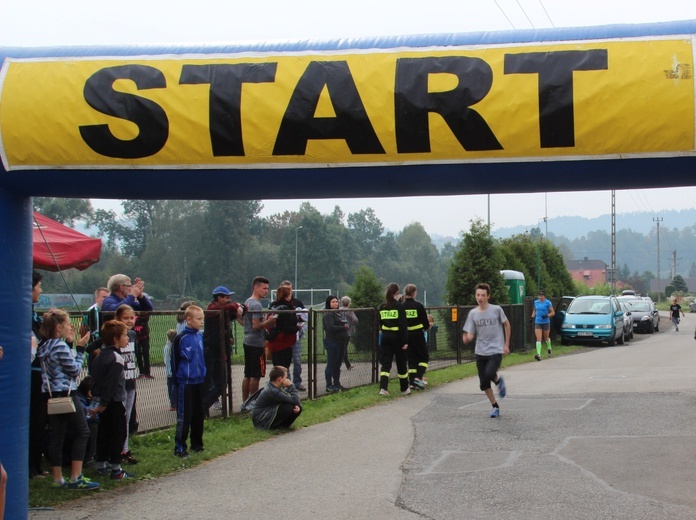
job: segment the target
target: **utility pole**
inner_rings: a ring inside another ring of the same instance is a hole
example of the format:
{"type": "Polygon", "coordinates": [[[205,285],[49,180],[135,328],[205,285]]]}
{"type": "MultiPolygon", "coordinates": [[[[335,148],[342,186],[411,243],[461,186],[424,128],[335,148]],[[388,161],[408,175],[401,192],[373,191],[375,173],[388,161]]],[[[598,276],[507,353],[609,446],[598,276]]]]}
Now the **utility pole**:
{"type": "Polygon", "coordinates": [[[672,253],[672,270],[671,268],[672,274],[672,280],[676,277],[677,273],[676,270],[677,264],[677,260],[681,260],[681,258],[677,258],[677,252],[675,249],[672,253]]]}
{"type": "Polygon", "coordinates": [[[659,231],[660,229],[660,224],[664,219],[661,217],[654,217],[652,221],[656,222],[657,228],[657,275],[658,297],[658,303],[661,299],[660,297],[661,291],[660,265],[660,239],[659,241],[660,235],[659,231]]]}
{"type": "Polygon", "coordinates": [[[610,281],[612,295],[616,295],[616,223],[616,213],[615,194],[615,190],[611,190],[611,195],[611,283],[610,281]]]}

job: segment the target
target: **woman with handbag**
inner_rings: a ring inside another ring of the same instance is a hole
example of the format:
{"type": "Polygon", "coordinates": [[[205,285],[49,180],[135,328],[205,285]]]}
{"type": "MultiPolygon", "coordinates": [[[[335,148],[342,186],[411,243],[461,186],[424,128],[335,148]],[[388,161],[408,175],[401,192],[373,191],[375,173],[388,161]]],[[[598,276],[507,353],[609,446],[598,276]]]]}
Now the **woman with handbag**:
{"type": "Polygon", "coordinates": [[[75,327],[71,323],[68,315],[64,310],[52,309],[44,315],[41,333],[44,338],[37,350],[37,357],[41,365],[43,378],[42,392],[48,402],[48,421],[51,428],[51,435],[48,453],[54,480],[54,487],[62,487],[72,490],[91,490],[99,488],[99,483],[93,482],[82,475],[83,458],[90,433],[85,419],[84,412],[76,393],[77,389],[76,380],[83,366],[85,347],[89,338],[89,332],[76,340],[76,356],[68,344],[75,340],[75,327]],[[71,456],[71,479],[65,482],[62,475],[62,452],[65,433],[68,428],[75,433],[71,456]]]}

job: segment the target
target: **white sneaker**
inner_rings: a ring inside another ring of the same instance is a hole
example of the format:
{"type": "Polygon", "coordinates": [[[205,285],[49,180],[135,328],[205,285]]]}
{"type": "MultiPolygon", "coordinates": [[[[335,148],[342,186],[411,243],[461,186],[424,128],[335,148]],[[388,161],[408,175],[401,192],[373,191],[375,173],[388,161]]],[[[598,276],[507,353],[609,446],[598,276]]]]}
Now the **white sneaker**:
{"type": "Polygon", "coordinates": [[[411,389],[409,388],[405,389],[407,390],[401,392],[402,395],[409,395],[411,393],[411,389]]]}
{"type": "Polygon", "coordinates": [[[384,389],[380,389],[379,394],[379,395],[388,396],[389,394],[389,392],[388,391],[384,389]]]}

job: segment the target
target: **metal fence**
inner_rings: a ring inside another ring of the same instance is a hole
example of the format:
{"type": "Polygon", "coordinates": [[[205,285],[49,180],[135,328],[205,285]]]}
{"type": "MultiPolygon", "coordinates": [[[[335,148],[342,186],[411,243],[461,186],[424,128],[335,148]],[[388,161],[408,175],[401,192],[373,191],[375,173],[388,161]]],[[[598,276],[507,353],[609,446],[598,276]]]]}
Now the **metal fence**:
{"type": "MultiPolygon", "coordinates": [[[[183,320],[183,316],[177,311],[157,311],[137,314],[146,316],[149,333],[149,353],[152,378],[138,378],[137,383],[136,413],[140,432],[171,426],[176,423],[176,412],[170,410],[163,354],[168,330],[175,329],[178,319],[183,320]]],[[[433,317],[434,323],[427,335],[430,358],[428,371],[432,371],[473,360],[475,343],[463,344],[461,332],[468,313],[473,307],[443,307],[426,307],[427,312],[433,317]]],[[[347,351],[347,363],[342,363],[341,384],[348,389],[376,383],[378,379],[378,314],[375,308],[352,309],[358,319],[355,335],[350,340],[347,351]]],[[[241,383],[244,376],[243,327],[232,319],[231,324],[233,341],[230,358],[225,357],[224,335],[220,337],[221,364],[225,383],[219,406],[210,407],[210,417],[225,417],[240,410],[242,404],[241,383]]],[[[310,310],[308,314],[308,328],[302,339],[302,380],[308,392],[301,392],[301,398],[313,399],[325,395],[324,374],[326,355],[323,344],[322,314],[325,310],[310,310]]],[[[529,327],[525,316],[529,316],[531,302],[515,305],[504,305],[503,308],[512,326],[511,352],[527,351],[529,343],[533,344],[533,329],[529,327]]],[[[83,314],[71,312],[71,319],[78,328],[83,322],[83,314]]],[[[207,319],[221,311],[205,311],[207,319]]],[[[260,381],[260,388],[266,383],[267,377],[260,381]]],[[[105,312],[102,320],[111,319],[105,312]]],[[[396,377],[395,366],[391,376],[396,377]]]]}

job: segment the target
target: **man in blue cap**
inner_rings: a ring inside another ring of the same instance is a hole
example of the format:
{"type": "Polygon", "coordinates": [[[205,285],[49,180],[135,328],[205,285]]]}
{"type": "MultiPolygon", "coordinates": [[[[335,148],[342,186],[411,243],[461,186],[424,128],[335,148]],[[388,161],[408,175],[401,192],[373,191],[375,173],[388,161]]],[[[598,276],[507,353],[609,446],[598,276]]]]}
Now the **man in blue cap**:
{"type": "Polygon", "coordinates": [[[231,297],[234,293],[224,286],[217,286],[213,291],[213,300],[207,307],[205,313],[205,322],[203,334],[204,356],[207,372],[204,384],[203,403],[203,411],[207,414],[210,407],[219,402],[226,380],[226,373],[229,375],[231,367],[231,362],[230,358],[234,339],[232,335],[231,324],[232,320],[237,320],[241,325],[243,317],[243,307],[235,302],[231,302],[231,297]],[[225,374],[224,367],[228,370],[225,374]]]}

